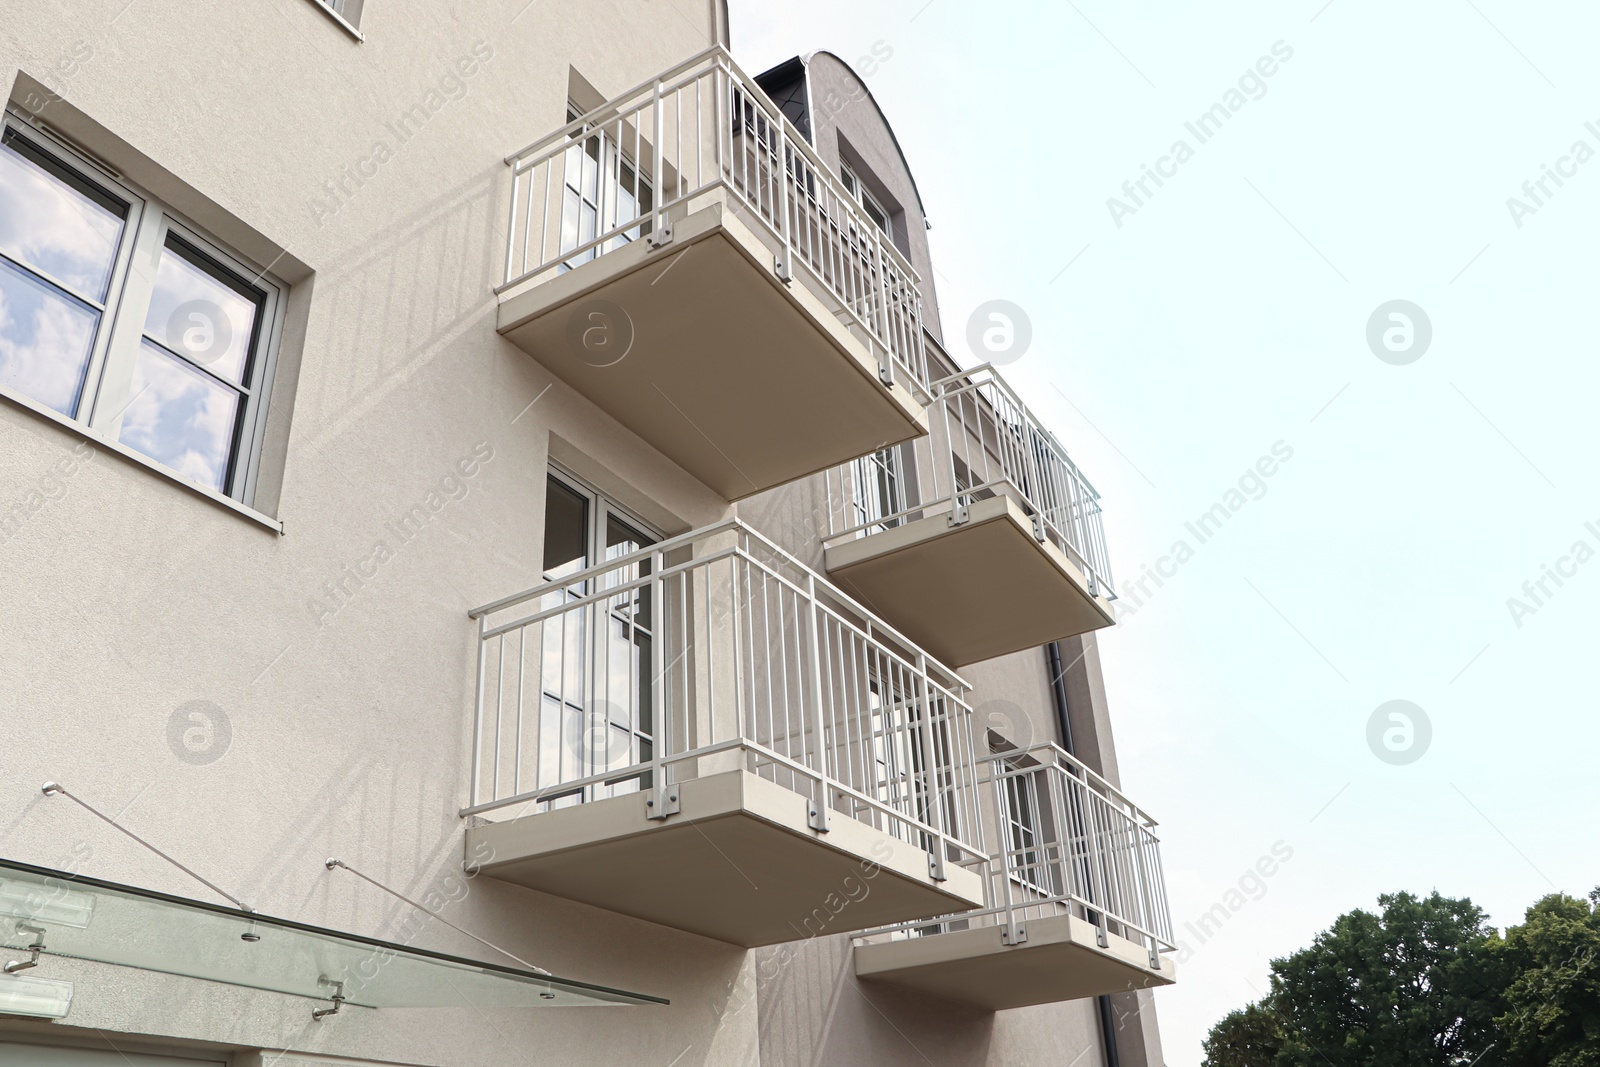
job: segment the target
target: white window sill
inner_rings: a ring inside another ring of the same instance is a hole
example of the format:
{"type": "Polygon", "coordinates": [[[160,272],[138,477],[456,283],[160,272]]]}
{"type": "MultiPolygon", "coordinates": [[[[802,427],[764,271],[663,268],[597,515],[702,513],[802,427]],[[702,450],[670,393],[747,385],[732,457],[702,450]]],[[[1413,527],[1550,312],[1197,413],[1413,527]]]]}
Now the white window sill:
{"type": "Polygon", "coordinates": [[[279,520],[260,512],[195,481],[125,445],[102,435],[87,426],[27,397],[6,389],[0,389],[0,397],[38,416],[45,418],[97,447],[106,449],[249,521],[282,535],[284,526],[279,520]]]}
{"type": "Polygon", "coordinates": [[[360,30],[326,4],[318,0],[308,0],[312,5],[320,10],[358,42],[364,42],[364,37],[360,30]]]}

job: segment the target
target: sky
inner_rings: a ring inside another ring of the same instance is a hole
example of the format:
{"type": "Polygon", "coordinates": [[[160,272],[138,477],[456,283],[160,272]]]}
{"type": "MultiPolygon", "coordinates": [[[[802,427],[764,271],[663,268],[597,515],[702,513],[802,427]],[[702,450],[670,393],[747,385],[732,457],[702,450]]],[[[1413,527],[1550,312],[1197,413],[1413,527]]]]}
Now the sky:
{"type": "Polygon", "coordinates": [[[835,0],[780,5],[731,0],[734,59],[751,72],[812,49],[881,60],[866,82],[896,129],[927,206],[945,336],[958,349],[975,308],[997,298],[1020,306],[1033,328],[1030,348],[1004,372],[1100,489],[1124,619],[1100,638],[1125,790],[1158,818],[1181,958],[1179,983],[1155,997],[1169,1066],[1196,1067],[1208,1026],[1266,990],[1269,961],[1306,945],[1338,915],[1399,890],[1471,897],[1502,928],[1550,891],[1581,895],[1600,884],[1595,676],[1600,590],[1600,478],[1596,477],[1595,236],[1600,230],[1599,71],[1586,52],[1600,30],[1600,10],[1572,3],[1517,5],[1498,0],[1175,3],[835,0]],[[1225,514],[1200,536],[1188,527],[1220,503],[1225,514]],[[1198,119],[1220,103],[1228,117],[1202,129],[1198,119]]]}

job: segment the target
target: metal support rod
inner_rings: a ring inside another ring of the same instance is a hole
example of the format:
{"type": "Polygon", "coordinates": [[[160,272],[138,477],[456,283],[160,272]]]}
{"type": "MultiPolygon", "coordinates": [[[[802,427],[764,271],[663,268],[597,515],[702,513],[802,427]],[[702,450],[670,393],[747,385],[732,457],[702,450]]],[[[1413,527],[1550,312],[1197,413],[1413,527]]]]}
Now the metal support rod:
{"type": "Polygon", "coordinates": [[[334,991],[331,997],[332,1008],[314,1009],[312,1015],[313,1021],[319,1021],[325,1018],[339,1013],[345,1001],[344,992],[344,982],[320,975],[317,984],[331,986],[334,991]]]}
{"type": "Polygon", "coordinates": [[[46,932],[44,928],[23,922],[17,922],[16,929],[18,933],[27,932],[35,935],[33,942],[27,946],[31,955],[25,960],[12,960],[4,965],[3,970],[4,974],[15,974],[36,967],[41,955],[45,948],[43,941],[46,932]]]}
{"type": "Polygon", "coordinates": [[[235,897],[115,821],[70,792],[63,786],[53,781],[47,781],[40,789],[45,796],[60,795],[69,799],[169,863],[231,902],[240,909],[247,912],[255,912],[252,907],[235,897]]]}
{"type": "Polygon", "coordinates": [[[435,911],[405,896],[359,871],[337,858],[330,858],[325,863],[325,867],[330,870],[341,868],[346,870],[372,885],[479,943],[510,958],[537,973],[547,975],[552,973],[454,924],[435,911]]]}

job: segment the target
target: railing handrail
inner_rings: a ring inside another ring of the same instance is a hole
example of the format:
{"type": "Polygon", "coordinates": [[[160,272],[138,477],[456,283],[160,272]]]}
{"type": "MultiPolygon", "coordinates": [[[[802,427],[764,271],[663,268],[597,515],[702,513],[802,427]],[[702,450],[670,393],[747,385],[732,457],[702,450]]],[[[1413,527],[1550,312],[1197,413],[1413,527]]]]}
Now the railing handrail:
{"type": "Polygon", "coordinates": [[[648,237],[653,245],[671,243],[671,213],[719,188],[776,248],[774,270],[787,283],[798,265],[839,309],[886,369],[898,363],[916,394],[926,394],[928,371],[920,273],[890,235],[871,221],[839,177],[781,109],[720,45],[714,45],[647,79],[504,158],[512,173],[503,280],[494,290],[502,295],[560,266],[583,263],[614,250],[616,241],[648,237]],[[563,155],[591,134],[619,142],[615,159],[597,162],[612,175],[604,179],[629,192],[618,177],[626,164],[633,187],[626,213],[618,214],[614,203],[583,223],[583,206],[570,209],[557,197],[553,226],[551,192],[569,169],[563,155]],[[569,209],[575,212],[576,237],[565,235],[569,209]],[[641,176],[650,195],[647,205],[638,200],[641,176]],[[626,140],[633,141],[633,156],[626,155],[626,140]],[[519,231],[519,209],[527,210],[519,231]]]}
{"type": "MultiPolygon", "coordinates": [[[[1010,912],[1061,904],[1075,904],[1089,912],[1103,911],[1103,907],[1071,892],[1051,896],[1014,902],[1010,908],[1003,904],[858,931],[851,934],[853,940],[865,940],[886,934],[902,933],[911,930],[961,921],[969,922],[980,919],[1006,915],[1010,912]]],[[[1172,951],[1177,947],[1161,934],[1147,929],[1120,916],[1110,915],[1113,921],[1131,931],[1159,943],[1164,951],[1172,951]]]]}
{"type": "Polygon", "coordinates": [[[478,671],[471,792],[464,816],[576,796],[649,788],[664,796],[679,771],[694,777],[739,766],[812,798],[812,828],[826,829],[829,808],[927,848],[936,873],[948,857],[973,864],[987,856],[968,684],[742,520],[729,518],[476,609],[478,671]],[[628,754],[621,763],[571,752],[572,711],[597,718],[609,746],[620,728],[628,754]],[[666,559],[698,541],[706,550],[667,566],[666,559]],[[738,753],[735,763],[708,767],[699,760],[720,753],[738,753]],[[536,710],[530,731],[525,715],[530,684],[536,710]],[[614,681],[621,686],[622,704],[610,705],[614,681]],[[491,626],[496,610],[514,619],[491,626]],[[588,702],[607,694],[598,713],[588,702]],[[607,572],[626,580],[606,584],[607,572]]]}
{"type": "Polygon", "coordinates": [[[565,148],[565,143],[574,133],[581,132],[597,119],[616,109],[618,103],[652,89],[655,85],[692,69],[714,55],[726,54],[726,49],[718,43],[706,48],[618,94],[549,134],[536,140],[520,150],[505,157],[505,162],[514,167],[525,161],[526,157],[551,145],[560,144],[565,148]]]}
{"type": "Polygon", "coordinates": [[[1175,950],[1155,820],[1082,761],[1050,741],[989,753],[978,787],[988,787],[996,846],[978,866],[985,879],[985,907],[861,931],[851,936],[861,941],[886,935],[900,937],[952,923],[981,923],[986,920],[1013,927],[1040,912],[1078,914],[1104,931],[1113,923],[1124,935],[1143,942],[1155,967],[1160,953],[1175,950]],[[1033,812],[1029,837],[1018,840],[1008,822],[1015,781],[1043,774],[1047,783],[1024,794],[1033,812]]]}
{"type": "MultiPolygon", "coordinates": [[[[856,459],[837,468],[847,496],[839,509],[830,505],[830,530],[826,544],[860,536],[875,527],[887,528],[917,513],[937,514],[974,501],[986,492],[1013,497],[1054,534],[1053,540],[1085,574],[1094,589],[1113,601],[1117,598],[1104,538],[1100,494],[1060,441],[991,362],[949,373],[931,382],[928,389],[942,416],[939,432],[926,439],[932,492],[889,513],[863,507],[857,521],[849,522],[850,492],[862,496],[856,459]],[[985,463],[982,471],[968,469],[966,476],[985,475],[967,486],[957,481],[957,461],[975,450],[985,463]],[[968,425],[968,404],[975,406],[977,423],[968,425]],[[988,440],[991,425],[995,439],[988,440]]],[[[913,473],[921,479],[920,466],[913,473]]]]}
{"type": "MultiPolygon", "coordinates": [[[[765,117],[780,129],[788,146],[799,152],[828,185],[848,211],[855,201],[836,173],[821,157],[803,134],[751,76],[741,68],[724,46],[715,44],[617,95],[521,150],[504,158],[506,163],[518,170],[538,164],[539,159],[527,160],[530,154],[555,147],[564,152],[572,136],[620,109],[623,102],[646,92],[657,92],[662,83],[690,71],[712,59],[718,60],[763,109],[765,117]]],[[[905,255],[890,241],[881,243],[898,268],[920,288],[921,275],[905,255]]],[[[857,210],[853,210],[854,218],[868,234],[878,232],[877,227],[857,210]]]]}
{"type": "Polygon", "coordinates": [[[1093,500],[1100,501],[1100,494],[1081,470],[1057,435],[1043,423],[993,364],[986,362],[940,379],[929,384],[936,397],[942,395],[939,391],[949,384],[965,380],[966,384],[956,391],[970,391],[990,384],[1008,397],[1026,417],[1030,427],[1040,435],[1087,490],[1093,500]],[[988,376],[983,381],[974,380],[982,373],[988,376]]]}
{"type": "MultiPolygon", "coordinates": [[[[502,627],[488,627],[484,620],[491,614],[560,591],[565,591],[609,572],[637,565],[641,558],[664,555],[726,533],[738,533],[748,537],[789,565],[810,577],[827,595],[865,620],[871,628],[857,632],[873,641],[886,636],[902,646],[907,653],[924,658],[950,683],[940,688],[972,688],[965,678],[854,598],[740,518],[733,517],[676,536],[592,566],[563,578],[548,581],[468,611],[468,616],[481,622],[480,638],[561,610],[552,609],[502,627]]],[[[793,583],[766,563],[736,545],[714,550],[710,555],[673,564],[662,576],[699,564],[737,555],[793,587],[793,583]]],[[[590,598],[614,595],[631,587],[647,584],[652,578],[644,577],[614,586],[596,586],[589,593],[575,594],[576,602],[590,598]]],[[[856,626],[851,620],[839,616],[845,624],[856,626]]]]}
{"type": "Polygon", "coordinates": [[[1008,767],[998,773],[991,769],[985,771],[979,783],[984,784],[997,779],[1024,776],[1044,769],[1081,777],[1104,794],[1120,802],[1130,814],[1137,816],[1145,829],[1152,829],[1160,824],[1155,819],[1131,800],[1117,787],[1074,755],[1052,742],[1038,742],[1026,748],[999,750],[991,749],[985,760],[993,768],[998,768],[1011,761],[1044,753],[1051,757],[1050,763],[1042,761],[1032,766],[1008,767]]]}

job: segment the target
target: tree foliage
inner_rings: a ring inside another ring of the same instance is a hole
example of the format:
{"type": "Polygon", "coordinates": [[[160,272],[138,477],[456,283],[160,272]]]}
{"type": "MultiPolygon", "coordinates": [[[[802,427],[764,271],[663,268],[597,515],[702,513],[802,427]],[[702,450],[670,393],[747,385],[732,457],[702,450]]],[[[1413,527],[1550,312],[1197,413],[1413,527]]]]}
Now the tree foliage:
{"type": "Polygon", "coordinates": [[[1205,1058],[1204,1067],[1274,1067],[1283,1044],[1283,1031],[1278,1017],[1269,1004],[1252,1004],[1231,1013],[1213,1028],[1204,1043],[1205,1058]]]}
{"type": "Polygon", "coordinates": [[[1600,892],[1597,888],[1587,902],[1560,894],[1549,895],[1528,909],[1523,925],[1509,928],[1503,941],[1495,946],[1501,972],[1507,980],[1503,998],[1507,1010],[1495,1021],[1504,1036],[1505,1062],[1528,1067],[1600,1067],[1600,892]]]}
{"type": "Polygon", "coordinates": [[[1446,898],[1436,892],[1424,899],[1403,892],[1379,897],[1380,914],[1357,910],[1343,915],[1309,947],[1272,963],[1272,1005],[1282,1018],[1286,1040],[1278,1059],[1278,1067],[1307,1067],[1330,1064],[1339,1067],[1454,1067],[1471,1063],[1493,1044],[1494,980],[1486,951],[1494,936],[1483,912],[1468,900],[1446,898]]]}
{"type": "Polygon", "coordinates": [[[1528,909],[1523,923],[1498,936],[1471,900],[1400,893],[1380,897],[1378,913],[1357,909],[1341,916],[1308,947],[1273,962],[1270,995],[1220,1020],[1205,1042],[1205,1067],[1568,1067],[1600,1067],[1600,891],[1586,901],[1555,893],[1528,909]]]}

